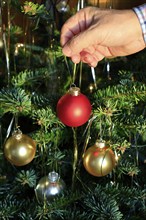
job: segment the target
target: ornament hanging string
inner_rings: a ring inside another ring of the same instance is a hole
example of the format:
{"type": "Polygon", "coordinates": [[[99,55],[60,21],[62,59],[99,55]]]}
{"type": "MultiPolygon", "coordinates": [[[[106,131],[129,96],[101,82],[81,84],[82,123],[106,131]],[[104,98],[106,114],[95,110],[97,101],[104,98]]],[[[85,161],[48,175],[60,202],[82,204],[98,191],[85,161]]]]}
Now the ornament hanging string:
{"type": "Polygon", "coordinates": [[[10,33],[11,23],[10,10],[10,6],[11,0],[8,0],[7,5],[7,21],[8,19],[7,27],[8,25],[7,30],[8,30],[7,33],[7,39],[6,37],[6,33],[5,28],[6,30],[5,25],[3,29],[4,29],[3,32],[3,38],[4,48],[6,60],[7,73],[8,79],[8,88],[10,84],[10,61],[9,57],[10,47],[10,33]]]}
{"type": "Polygon", "coordinates": [[[72,128],[73,133],[74,147],[74,155],[73,166],[72,181],[72,189],[74,192],[75,186],[76,177],[76,173],[78,158],[78,150],[77,137],[77,133],[76,128],[72,128]]]}
{"type": "Polygon", "coordinates": [[[84,8],[84,0],[78,0],[77,7],[77,11],[78,11],[83,8],[84,8]]]}
{"type": "Polygon", "coordinates": [[[73,73],[73,77],[72,84],[74,84],[75,83],[76,75],[77,64],[74,64],[73,73]]]}
{"type": "MultiPolygon", "coordinates": [[[[76,176],[77,178],[76,174],[77,170],[78,154],[78,150],[77,137],[77,132],[76,128],[74,128],[72,127],[73,132],[74,148],[74,154],[73,167],[72,182],[72,190],[74,190],[75,186],[76,176]]],[[[77,11],[78,11],[82,8],[84,7],[84,0],[79,0],[78,3],[77,7],[77,11]]],[[[76,75],[77,64],[74,64],[73,75],[73,79],[72,84],[74,84],[75,83],[76,75]]],[[[79,84],[81,87],[82,73],[82,64],[80,64],[80,71],[79,84]]]]}
{"type": "MultiPolygon", "coordinates": [[[[111,80],[110,71],[110,64],[109,59],[107,59],[105,58],[106,65],[106,69],[107,75],[108,80],[111,80]]],[[[109,8],[111,10],[113,7],[113,0],[107,0],[106,3],[106,8],[109,8]],[[108,3],[108,1],[109,1],[109,2],[108,3]]]]}
{"type": "MultiPolygon", "coordinates": [[[[93,67],[91,67],[91,72],[94,84],[95,89],[97,89],[96,76],[95,72],[95,68],[93,67]]],[[[78,0],[77,9],[78,12],[79,10],[84,8],[85,6],[85,1],[83,0],[78,0]]],[[[81,69],[80,74],[79,85],[81,85],[82,74],[82,70],[81,69]]]]}
{"type": "Polygon", "coordinates": [[[64,60],[68,71],[70,76],[71,76],[71,72],[69,66],[67,59],[66,55],[65,57],[64,55],[64,60]]]}
{"type": "Polygon", "coordinates": [[[4,31],[3,34],[3,38],[4,46],[6,61],[7,72],[8,80],[8,88],[10,84],[10,65],[9,54],[7,45],[6,40],[6,35],[4,31]]]}
{"type": "MultiPolygon", "coordinates": [[[[134,138],[134,140],[135,144],[134,142],[136,149],[136,164],[138,167],[139,163],[139,155],[138,146],[137,142],[140,135],[141,134],[137,133],[134,138]]],[[[142,115],[144,116],[145,114],[145,110],[144,108],[142,115]]]]}
{"type": "MultiPolygon", "coordinates": [[[[57,152],[57,150],[58,146],[57,148],[58,143],[59,133],[58,132],[59,128],[57,124],[56,130],[56,134],[55,145],[55,155],[57,152]]],[[[53,169],[51,169],[57,172],[58,172],[58,167],[59,169],[57,162],[57,161],[56,159],[54,163],[56,164],[53,164],[53,169]]]]}
{"type": "Polygon", "coordinates": [[[95,68],[93,67],[91,67],[91,71],[94,84],[95,89],[97,89],[96,76],[95,72],[95,68]]]}
{"type": "Polygon", "coordinates": [[[12,130],[12,128],[15,117],[13,116],[8,127],[5,139],[4,143],[5,143],[8,137],[9,137],[12,130]]]}
{"type": "Polygon", "coordinates": [[[82,65],[83,67],[82,62],[80,62],[80,69],[79,82],[79,86],[81,89],[82,76],[82,65]]]}
{"type": "Polygon", "coordinates": [[[102,139],[102,121],[100,117],[100,131],[99,136],[100,134],[100,139],[102,139]]]}
{"type": "MultiPolygon", "coordinates": [[[[90,129],[92,124],[96,117],[97,116],[93,116],[89,121],[87,126],[86,131],[87,132],[86,135],[83,148],[82,159],[84,156],[85,151],[86,153],[87,146],[89,142],[90,136],[90,129]]],[[[84,134],[85,136],[85,131],[84,134]]]]}
{"type": "MultiPolygon", "coordinates": [[[[77,11],[78,11],[83,8],[84,8],[84,0],[79,0],[77,4],[77,11]]],[[[81,89],[82,75],[82,62],[80,62],[80,69],[79,82],[79,86],[81,89]]]]}
{"type": "Polygon", "coordinates": [[[17,130],[19,128],[18,123],[18,114],[17,112],[14,116],[15,118],[15,129],[17,130]]]}
{"type": "Polygon", "coordinates": [[[110,62],[108,61],[107,60],[106,67],[108,80],[111,80],[110,71],[110,62]]]}
{"type": "Polygon", "coordinates": [[[82,163],[83,158],[87,148],[88,142],[89,144],[90,134],[90,130],[92,123],[97,116],[93,116],[88,122],[88,125],[87,125],[82,137],[86,136],[85,137],[84,139],[85,139],[83,148],[82,152],[81,156],[82,155],[80,160],[79,161],[76,173],[77,178],[81,181],[79,182],[83,182],[80,180],[78,173],[79,175],[80,166],[82,163]]]}
{"type": "Polygon", "coordinates": [[[8,21],[7,25],[8,25],[7,29],[8,29],[7,33],[8,35],[7,40],[7,44],[8,56],[10,53],[10,38],[11,24],[11,15],[10,11],[11,5],[11,0],[8,0],[7,5],[7,17],[8,21]]]}

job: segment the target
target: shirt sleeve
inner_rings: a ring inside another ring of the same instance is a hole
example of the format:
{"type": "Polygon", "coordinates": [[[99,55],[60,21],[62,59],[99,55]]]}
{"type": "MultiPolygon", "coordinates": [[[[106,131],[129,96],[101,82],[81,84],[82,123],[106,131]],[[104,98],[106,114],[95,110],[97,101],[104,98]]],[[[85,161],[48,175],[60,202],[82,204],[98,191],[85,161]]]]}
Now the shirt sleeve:
{"type": "Polygon", "coordinates": [[[144,4],[137,7],[134,7],[133,9],[137,16],[139,20],[141,26],[144,39],[144,40],[146,44],[146,4],[144,4]]]}

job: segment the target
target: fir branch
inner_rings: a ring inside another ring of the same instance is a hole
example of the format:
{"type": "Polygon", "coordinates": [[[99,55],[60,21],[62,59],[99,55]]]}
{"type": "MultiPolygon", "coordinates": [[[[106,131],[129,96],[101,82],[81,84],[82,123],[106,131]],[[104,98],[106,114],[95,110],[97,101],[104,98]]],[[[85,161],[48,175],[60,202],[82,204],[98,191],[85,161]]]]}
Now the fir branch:
{"type": "Polygon", "coordinates": [[[136,133],[142,134],[145,131],[146,127],[146,120],[144,116],[142,115],[139,116],[135,114],[130,113],[132,114],[121,114],[121,117],[115,119],[115,123],[119,125],[121,129],[124,129],[127,133],[127,130],[129,134],[131,132],[135,134],[136,133]]]}
{"type": "Polygon", "coordinates": [[[90,194],[86,199],[85,197],[84,203],[86,206],[89,212],[89,217],[90,215],[91,219],[94,219],[95,216],[97,220],[121,220],[123,215],[122,214],[119,209],[118,202],[117,204],[116,200],[110,197],[103,192],[101,192],[100,195],[98,193],[98,198],[96,195],[92,195],[90,194]]]}
{"type": "Polygon", "coordinates": [[[11,82],[14,87],[31,86],[32,88],[32,84],[38,83],[38,82],[42,84],[42,82],[48,78],[50,78],[51,75],[55,73],[53,72],[56,70],[51,70],[51,68],[49,72],[47,68],[40,68],[34,71],[30,70],[26,70],[22,71],[17,75],[12,77],[12,78],[11,82]]]}
{"type": "Polygon", "coordinates": [[[130,103],[132,102],[136,104],[140,101],[142,100],[145,101],[146,93],[146,85],[138,82],[131,82],[131,83],[127,85],[127,84],[122,85],[110,86],[102,90],[98,90],[94,95],[95,100],[95,105],[99,106],[100,105],[106,106],[110,104],[108,103],[115,103],[115,101],[118,105],[118,108],[121,108],[127,106],[128,109],[128,105],[129,101],[130,103]]]}
{"type": "Polygon", "coordinates": [[[31,100],[29,95],[23,90],[19,88],[15,88],[9,89],[5,88],[0,91],[0,105],[4,112],[4,113],[9,112],[14,113],[12,114],[19,113],[28,114],[31,110],[31,100]]]}
{"type": "Polygon", "coordinates": [[[63,127],[63,125],[56,116],[53,112],[51,108],[47,107],[47,108],[33,110],[31,114],[33,119],[37,122],[37,124],[41,126],[42,128],[43,126],[46,132],[48,128],[52,128],[54,126],[59,126],[63,127]]]}
{"type": "Polygon", "coordinates": [[[36,177],[37,179],[35,172],[36,171],[29,169],[31,170],[22,170],[18,173],[17,174],[15,178],[15,182],[18,187],[19,184],[21,188],[21,186],[25,187],[25,185],[29,185],[27,186],[32,187],[36,186],[36,177]]]}
{"type": "MultiPolygon", "coordinates": [[[[127,208],[127,216],[131,216],[135,215],[136,212],[138,216],[145,216],[146,212],[146,208],[145,204],[146,200],[146,192],[144,188],[143,191],[140,187],[136,188],[138,187],[119,187],[119,200],[121,205],[121,209],[123,207],[127,208]]],[[[125,215],[126,217],[126,212],[125,215]]],[[[142,217],[141,219],[143,219],[142,217]]]]}
{"type": "Polygon", "coordinates": [[[50,105],[50,103],[54,101],[54,97],[50,97],[43,95],[38,94],[40,95],[36,94],[38,93],[33,92],[32,99],[33,106],[34,105],[38,107],[38,108],[41,107],[39,108],[44,108],[48,105],[50,105]]]}
{"type": "Polygon", "coordinates": [[[138,166],[137,165],[136,166],[134,162],[123,159],[124,160],[120,160],[116,169],[116,171],[118,175],[119,179],[120,178],[122,174],[128,175],[132,177],[135,175],[138,175],[140,171],[138,166]]]}
{"type": "Polygon", "coordinates": [[[0,201],[0,219],[3,220],[8,220],[12,218],[15,218],[15,214],[18,213],[19,209],[20,211],[19,202],[15,200],[16,199],[10,196],[8,196],[4,199],[6,200],[0,201]]]}
{"type": "Polygon", "coordinates": [[[145,205],[146,197],[146,191],[138,187],[133,187],[123,186],[114,182],[110,182],[104,186],[104,185],[97,184],[94,190],[91,191],[87,194],[86,192],[85,197],[83,202],[83,206],[86,210],[86,211],[91,218],[92,219],[96,219],[94,218],[101,220],[111,219],[112,220],[123,219],[122,216],[124,217],[129,216],[127,217],[133,216],[134,213],[145,213],[146,209],[145,205]],[[127,213],[126,215],[126,210],[124,209],[127,209],[127,213]],[[108,214],[110,214],[109,218],[108,214]]]}
{"type": "Polygon", "coordinates": [[[6,184],[0,185],[0,200],[2,200],[2,199],[7,197],[7,195],[10,191],[12,187],[10,184],[4,183],[6,184]]]}
{"type": "Polygon", "coordinates": [[[33,139],[37,142],[38,150],[38,157],[42,156],[42,152],[46,151],[45,152],[47,155],[48,160],[53,160],[53,155],[55,150],[56,153],[59,152],[58,157],[57,155],[56,154],[56,159],[59,158],[61,157],[59,156],[64,157],[64,153],[62,152],[60,156],[60,150],[57,147],[59,146],[63,143],[67,142],[69,138],[69,136],[66,132],[66,129],[62,129],[58,127],[59,128],[52,128],[48,130],[45,133],[45,131],[41,129],[33,133],[33,139]],[[57,148],[57,152],[56,150],[56,147],[57,148]]]}
{"type": "MultiPolygon", "coordinates": [[[[20,26],[12,25],[11,24],[10,32],[11,36],[20,35],[24,32],[23,31],[21,27],[20,26]]],[[[7,32],[7,29],[6,30],[7,32]]]]}
{"type": "Polygon", "coordinates": [[[55,61],[56,58],[58,58],[62,57],[63,58],[62,48],[60,46],[56,46],[54,50],[54,48],[50,50],[50,48],[45,49],[45,53],[48,57],[52,58],[53,56],[55,61]]]}
{"type": "Polygon", "coordinates": [[[91,220],[90,216],[87,216],[89,215],[85,212],[83,212],[79,210],[74,210],[71,208],[70,208],[66,210],[67,211],[63,213],[63,220],[86,220],[84,219],[89,220],[91,220]]]}
{"type": "Polygon", "coordinates": [[[78,199],[82,197],[83,196],[76,192],[77,193],[68,192],[67,195],[63,195],[60,197],[54,198],[54,200],[52,201],[48,201],[43,207],[39,205],[37,208],[37,217],[41,219],[49,219],[51,218],[55,220],[60,219],[64,219],[63,216],[63,215],[67,213],[67,207],[68,207],[75,203],[78,199]]]}
{"type": "Polygon", "coordinates": [[[54,152],[49,153],[51,154],[49,156],[48,154],[47,161],[47,165],[53,169],[55,166],[56,165],[58,165],[59,168],[59,166],[62,162],[62,161],[65,156],[66,155],[62,152],[58,150],[54,152]]]}
{"type": "Polygon", "coordinates": [[[42,3],[40,6],[37,2],[36,4],[32,2],[26,1],[25,0],[24,5],[25,6],[21,7],[22,12],[31,16],[41,16],[47,14],[47,12],[46,8],[42,3]]]}
{"type": "MultiPolygon", "coordinates": [[[[18,214],[19,218],[23,220],[33,220],[36,219],[33,217],[34,216],[34,212],[32,213],[31,212],[28,212],[28,210],[26,210],[26,212],[22,212],[18,214]]],[[[30,211],[30,210],[29,211],[30,211]]]]}

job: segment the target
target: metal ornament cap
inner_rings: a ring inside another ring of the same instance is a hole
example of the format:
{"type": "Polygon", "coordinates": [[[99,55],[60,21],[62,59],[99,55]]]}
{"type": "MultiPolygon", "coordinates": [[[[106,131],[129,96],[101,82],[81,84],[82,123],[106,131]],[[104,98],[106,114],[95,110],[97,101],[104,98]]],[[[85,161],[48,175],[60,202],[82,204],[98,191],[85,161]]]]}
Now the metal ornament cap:
{"type": "Polygon", "coordinates": [[[53,183],[54,182],[55,182],[59,181],[60,177],[59,174],[54,171],[53,171],[49,173],[48,176],[49,181],[53,183]]]}
{"type": "Polygon", "coordinates": [[[69,94],[71,94],[73,96],[78,96],[80,93],[80,88],[78,87],[71,87],[69,90],[69,94]]]}
{"type": "Polygon", "coordinates": [[[98,140],[95,142],[95,146],[101,148],[107,147],[107,143],[103,140],[98,140]]]}
{"type": "Polygon", "coordinates": [[[13,131],[12,136],[16,138],[18,141],[21,137],[22,139],[22,131],[20,129],[16,129],[15,131],[14,129],[14,133],[13,131]]]}

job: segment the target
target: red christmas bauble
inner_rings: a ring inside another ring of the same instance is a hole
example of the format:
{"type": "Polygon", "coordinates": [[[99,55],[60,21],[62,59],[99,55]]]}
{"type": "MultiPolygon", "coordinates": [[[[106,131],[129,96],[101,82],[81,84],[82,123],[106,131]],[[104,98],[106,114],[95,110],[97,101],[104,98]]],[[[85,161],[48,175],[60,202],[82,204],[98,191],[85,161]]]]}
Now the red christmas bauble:
{"type": "Polygon", "coordinates": [[[61,122],[66,125],[72,127],[77,127],[82,125],[88,121],[91,114],[91,110],[92,108],[89,100],[86,96],[81,93],[80,94],[80,89],[77,87],[71,87],[68,93],[61,97],[57,104],[57,115],[61,122]]]}

